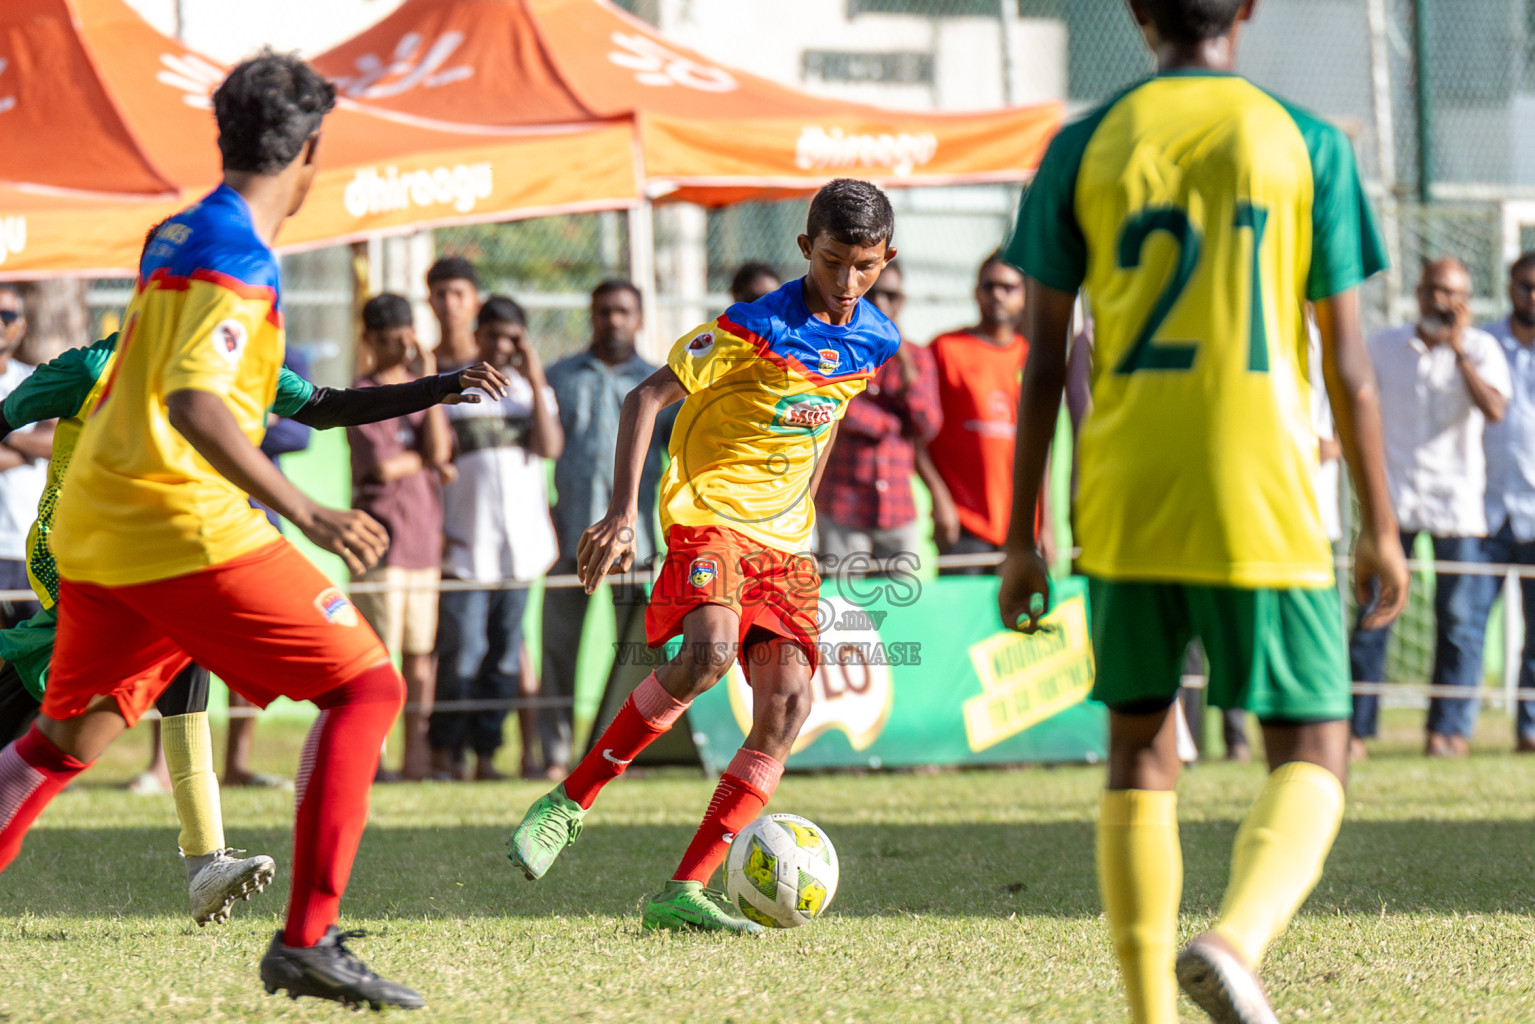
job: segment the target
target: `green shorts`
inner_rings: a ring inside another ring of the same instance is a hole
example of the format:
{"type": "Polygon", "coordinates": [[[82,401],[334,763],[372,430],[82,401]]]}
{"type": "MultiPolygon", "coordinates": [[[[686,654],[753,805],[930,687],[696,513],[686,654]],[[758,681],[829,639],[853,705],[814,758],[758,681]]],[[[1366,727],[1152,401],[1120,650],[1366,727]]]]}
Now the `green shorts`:
{"type": "Polygon", "coordinates": [[[0,659],[15,666],[26,690],[40,702],[45,692],[47,674],[56,638],[57,618],[57,605],[40,611],[29,619],[9,629],[0,630],[0,659]]]}
{"type": "Polygon", "coordinates": [[[1121,582],[1089,579],[1092,642],[1097,667],[1092,697],[1115,710],[1149,710],[1170,703],[1179,688],[1187,645],[1199,637],[1211,665],[1207,702],[1223,708],[1246,708],[1264,720],[1315,721],[1345,719],[1351,715],[1350,684],[1339,597],[1336,588],[1242,589],[1231,587],[1152,582],[1121,582]]]}

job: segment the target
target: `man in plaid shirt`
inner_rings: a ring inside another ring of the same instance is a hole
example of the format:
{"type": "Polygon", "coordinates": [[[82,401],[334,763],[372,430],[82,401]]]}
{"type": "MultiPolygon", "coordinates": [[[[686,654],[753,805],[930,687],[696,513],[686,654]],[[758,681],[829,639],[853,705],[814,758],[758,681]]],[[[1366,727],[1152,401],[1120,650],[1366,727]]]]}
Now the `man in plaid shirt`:
{"type": "MultiPolygon", "coordinates": [[[[911,485],[915,441],[928,442],[938,431],[942,422],[933,355],[925,348],[903,341],[895,358],[884,363],[864,392],[848,403],[817,498],[820,555],[839,564],[855,553],[871,554],[875,559],[888,560],[904,552],[915,552],[919,537],[911,485]]],[[[867,296],[894,323],[904,303],[903,276],[897,262],[889,264],[867,296]]]]}

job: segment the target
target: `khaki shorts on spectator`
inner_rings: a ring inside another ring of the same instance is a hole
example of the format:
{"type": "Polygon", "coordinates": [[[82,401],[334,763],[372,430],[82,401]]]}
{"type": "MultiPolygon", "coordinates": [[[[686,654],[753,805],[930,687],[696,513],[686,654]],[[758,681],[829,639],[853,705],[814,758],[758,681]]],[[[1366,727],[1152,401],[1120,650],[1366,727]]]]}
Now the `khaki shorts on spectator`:
{"type": "Polygon", "coordinates": [[[437,568],[410,569],[388,566],[377,566],[353,581],[385,584],[390,588],[382,592],[356,592],[351,595],[352,603],[371,625],[391,652],[410,655],[431,653],[435,648],[438,613],[438,595],[436,587],[442,576],[437,568]]]}

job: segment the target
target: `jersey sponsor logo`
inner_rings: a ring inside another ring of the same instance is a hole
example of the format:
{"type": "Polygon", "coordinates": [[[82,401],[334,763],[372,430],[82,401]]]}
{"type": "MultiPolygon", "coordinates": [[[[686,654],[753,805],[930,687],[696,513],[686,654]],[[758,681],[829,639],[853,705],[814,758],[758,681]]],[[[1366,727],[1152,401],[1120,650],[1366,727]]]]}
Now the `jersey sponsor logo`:
{"type": "Polygon", "coordinates": [[[717,578],[719,571],[718,561],[711,558],[696,558],[691,564],[689,569],[688,578],[692,586],[702,589],[708,586],[717,578]]]}
{"type": "Polygon", "coordinates": [[[245,349],[248,339],[247,327],[239,320],[229,319],[220,322],[213,328],[212,341],[218,353],[232,364],[238,363],[245,349]]]}
{"type": "Polygon", "coordinates": [[[808,430],[814,432],[830,424],[835,420],[839,405],[836,400],[825,395],[806,395],[788,396],[779,400],[770,429],[776,432],[801,434],[808,430]]]}
{"type": "Polygon", "coordinates": [[[828,375],[835,372],[840,362],[840,352],[835,349],[823,348],[818,351],[819,357],[818,372],[823,375],[828,375]]]}
{"type": "Polygon", "coordinates": [[[797,141],[795,163],[802,170],[867,167],[889,169],[899,176],[904,176],[934,159],[938,145],[937,137],[930,133],[914,134],[846,134],[840,127],[804,126],[797,141]]]}
{"type": "Polygon", "coordinates": [[[715,333],[706,331],[694,337],[687,345],[687,353],[694,358],[701,358],[707,355],[715,345],[715,333]]]}
{"type": "Polygon", "coordinates": [[[314,600],[314,605],[330,622],[345,627],[351,627],[358,624],[359,618],[356,610],[338,588],[330,587],[322,591],[314,600]]]}

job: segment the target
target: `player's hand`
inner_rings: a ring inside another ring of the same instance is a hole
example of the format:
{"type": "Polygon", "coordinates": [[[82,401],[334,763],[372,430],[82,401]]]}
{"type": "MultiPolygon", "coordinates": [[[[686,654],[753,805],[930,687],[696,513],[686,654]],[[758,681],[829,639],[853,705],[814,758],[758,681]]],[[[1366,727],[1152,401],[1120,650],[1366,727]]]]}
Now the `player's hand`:
{"type": "Polygon", "coordinates": [[[1385,627],[1395,620],[1404,608],[1408,598],[1409,579],[1405,556],[1397,533],[1378,534],[1368,530],[1362,530],[1357,540],[1354,553],[1354,586],[1356,601],[1365,612],[1360,621],[1360,629],[1375,629],[1385,627]]]}
{"type": "Polygon", "coordinates": [[[540,359],[530,337],[525,333],[514,341],[513,366],[536,387],[541,387],[545,381],[540,359]]]}
{"type": "Polygon", "coordinates": [[[469,388],[477,388],[493,400],[500,400],[508,393],[509,381],[504,373],[488,363],[480,362],[464,369],[458,374],[457,381],[460,390],[459,394],[449,395],[443,399],[443,404],[474,404],[482,401],[482,395],[467,393],[469,388]]]}
{"type": "Polygon", "coordinates": [[[951,497],[945,494],[940,496],[936,494],[933,496],[932,513],[934,528],[933,540],[941,553],[946,552],[956,544],[959,538],[961,529],[956,507],[951,497]]]}
{"type": "Polygon", "coordinates": [[[588,595],[593,594],[605,575],[627,572],[633,564],[636,548],[635,541],[634,516],[610,514],[583,532],[578,544],[577,571],[588,595]]]}
{"type": "Polygon", "coordinates": [[[1042,619],[1050,611],[1050,572],[1048,564],[1039,550],[1031,550],[1020,552],[1010,550],[1000,567],[1001,580],[998,601],[1003,626],[1031,635],[1042,627],[1042,619]]]}
{"type": "Polygon", "coordinates": [[[366,513],[359,510],[329,508],[317,505],[306,515],[293,522],[306,537],[317,546],[340,556],[354,575],[359,575],[376,565],[389,546],[388,534],[381,525],[366,513]]]}

